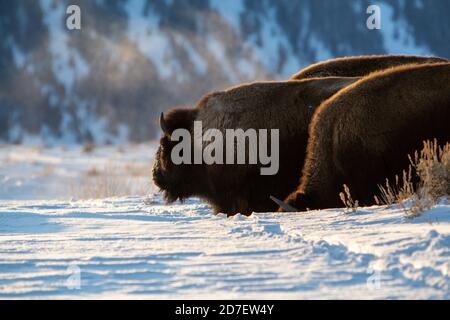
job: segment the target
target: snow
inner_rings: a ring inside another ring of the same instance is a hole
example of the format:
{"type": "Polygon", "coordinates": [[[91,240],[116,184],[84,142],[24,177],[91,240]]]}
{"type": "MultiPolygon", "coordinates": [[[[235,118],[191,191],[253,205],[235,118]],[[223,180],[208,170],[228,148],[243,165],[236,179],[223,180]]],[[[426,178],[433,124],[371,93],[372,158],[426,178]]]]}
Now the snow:
{"type": "Polygon", "coordinates": [[[239,78],[226,56],[226,49],[224,44],[218,39],[214,36],[209,36],[207,40],[206,46],[213,55],[218,65],[220,63],[224,71],[228,78],[231,83],[239,83],[239,78]]]}
{"type": "Polygon", "coordinates": [[[49,49],[52,55],[53,63],[53,73],[61,84],[63,84],[67,92],[71,91],[76,81],[88,75],[90,69],[87,63],[76,49],[70,48],[68,42],[69,42],[70,32],[80,32],[78,31],[69,31],[65,29],[65,7],[63,3],[52,2],[51,0],[41,0],[40,2],[43,12],[45,12],[44,21],[48,27],[50,38],[49,45],[49,49]]]}
{"type": "MultiPolygon", "coordinates": [[[[114,175],[123,177],[123,182],[135,185],[131,189],[140,190],[144,188],[146,192],[156,190],[150,183],[150,175],[153,155],[156,151],[155,146],[143,144],[141,145],[130,145],[125,147],[117,146],[112,146],[97,148],[90,152],[84,152],[84,147],[75,145],[71,146],[60,146],[47,148],[37,145],[22,145],[14,146],[0,145],[0,201],[7,200],[32,200],[67,199],[76,198],[74,191],[81,183],[86,182],[85,178],[91,176],[102,180],[102,172],[108,173],[112,170],[114,175]]],[[[145,191],[139,194],[146,195],[145,191]]]]}
{"type": "Polygon", "coordinates": [[[221,16],[225,18],[233,29],[237,32],[240,30],[240,17],[242,13],[243,13],[245,9],[244,4],[242,0],[235,0],[232,2],[228,1],[216,0],[211,0],[210,3],[211,7],[219,12],[221,16]]]}
{"type": "MultiPolygon", "coordinates": [[[[292,45],[288,39],[286,34],[277,22],[275,8],[269,8],[263,19],[261,26],[260,34],[250,37],[251,48],[252,52],[256,59],[262,63],[266,69],[273,73],[277,74],[279,78],[287,78],[300,69],[300,63],[298,60],[298,54],[293,50],[292,45]],[[281,66],[281,70],[277,70],[280,63],[280,50],[285,49],[285,60],[281,66]]],[[[301,13],[303,19],[307,17],[307,13],[301,13]]]]}
{"type": "Polygon", "coordinates": [[[11,47],[12,52],[15,65],[20,68],[22,68],[25,64],[27,60],[27,58],[25,54],[14,44],[12,44],[11,47]]]}
{"type": "MultiPolygon", "coordinates": [[[[403,54],[418,55],[431,56],[432,54],[431,50],[426,46],[417,44],[413,36],[413,32],[411,30],[411,26],[403,19],[394,17],[394,9],[389,3],[380,2],[379,4],[381,11],[381,28],[384,47],[387,53],[392,54],[403,54]]],[[[418,6],[422,3],[416,1],[414,5],[418,6]]]]}
{"type": "Polygon", "coordinates": [[[315,52],[315,61],[325,61],[333,58],[333,55],[323,42],[313,33],[312,33],[309,38],[309,44],[311,48],[314,48],[315,52]]]}
{"type": "Polygon", "coordinates": [[[165,31],[159,29],[159,19],[151,10],[148,15],[149,16],[144,15],[145,1],[128,1],[125,5],[125,9],[129,18],[128,23],[128,28],[127,32],[130,39],[136,44],[139,49],[154,65],[157,69],[158,75],[164,78],[169,78],[177,73],[177,66],[172,57],[172,46],[165,31]]]}
{"type": "Polygon", "coordinates": [[[193,64],[195,66],[196,72],[200,75],[206,75],[206,74],[208,70],[208,66],[203,57],[196,50],[187,40],[188,39],[181,37],[178,33],[175,37],[176,41],[180,46],[184,48],[189,55],[190,60],[193,64]]]}
{"type": "MultiPolygon", "coordinates": [[[[359,209],[356,213],[347,213],[342,209],[293,213],[268,213],[227,218],[224,214],[214,215],[208,205],[196,199],[190,199],[185,202],[166,205],[153,185],[147,184],[146,192],[139,196],[122,196],[98,199],[81,199],[64,192],[68,179],[76,179],[93,166],[100,168],[112,159],[122,167],[139,162],[151,165],[156,144],[116,147],[98,147],[90,153],[83,152],[81,147],[40,148],[27,146],[0,146],[0,298],[134,298],[281,299],[326,299],[330,298],[387,299],[450,299],[450,203],[444,202],[417,218],[407,219],[401,208],[372,207],[359,209]],[[54,169],[45,175],[37,174],[48,167],[54,169]]],[[[143,175],[148,183],[150,175],[149,169],[143,175]]]]}

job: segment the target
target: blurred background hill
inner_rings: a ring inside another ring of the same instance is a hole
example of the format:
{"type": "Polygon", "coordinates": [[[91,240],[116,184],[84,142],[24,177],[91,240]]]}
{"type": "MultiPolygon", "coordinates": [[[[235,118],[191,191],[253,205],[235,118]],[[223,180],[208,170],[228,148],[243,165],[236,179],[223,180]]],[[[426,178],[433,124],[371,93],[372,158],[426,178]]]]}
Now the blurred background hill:
{"type": "Polygon", "coordinates": [[[0,141],[11,143],[73,144],[91,141],[99,144],[146,141],[158,137],[157,114],[173,106],[192,105],[206,92],[246,81],[284,79],[310,63],[339,56],[392,53],[433,55],[450,57],[450,0],[382,0],[375,3],[363,0],[165,0],[64,0],[20,1],[0,0],[0,141]],[[69,31],[65,27],[66,9],[69,4],[80,5],[82,29],[69,31]],[[381,30],[366,29],[367,7],[371,4],[380,4],[382,17],[381,30]]]}

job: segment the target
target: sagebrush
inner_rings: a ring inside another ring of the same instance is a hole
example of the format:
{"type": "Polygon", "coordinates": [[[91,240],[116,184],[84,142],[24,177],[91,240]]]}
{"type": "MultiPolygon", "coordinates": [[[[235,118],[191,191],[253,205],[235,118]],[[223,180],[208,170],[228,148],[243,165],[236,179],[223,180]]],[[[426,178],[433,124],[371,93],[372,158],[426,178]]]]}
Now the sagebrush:
{"type": "Polygon", "coordinates": [[[375,197],[376,204],[383,204],[387,205],[400,204],[404,209],[407,216],[414,217],[431,208],[441,198],[450,196],[450,144],[448,143],[441,147],[436,140],[432,141],[425,141],[423,149],[420,152],[416,151],[413,156],[410,156],[410,165],[407,171],[403,172],[402,180],[397,175],[394,182],[386,181],[386,185],[379,185],[380,195],[375,197]]]}
{"type": "Polygon", "coordinates": [[[69,187],[70,196],[80,199],[96,199],[112,197],[135,195],[143,196],[147,194],[151,184],[148,176],[151,169],[150,165],[135,163],[129,163],[123,164],[110,162],[102,166],[96,167],[92,167],[82,176],[72,181],[69,187]]]}

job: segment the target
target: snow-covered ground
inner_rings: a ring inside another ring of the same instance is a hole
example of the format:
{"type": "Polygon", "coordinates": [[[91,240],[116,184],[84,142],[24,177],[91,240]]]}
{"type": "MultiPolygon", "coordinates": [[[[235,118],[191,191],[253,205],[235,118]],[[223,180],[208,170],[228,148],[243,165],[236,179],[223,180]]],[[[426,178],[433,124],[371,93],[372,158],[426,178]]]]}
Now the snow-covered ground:
{"type": "Polygon", "coordinates": [[[207,205],[195,199],[166,206],[150,181],[150,168],[155,145],[98,148],[87,154],[81,147],[60,147],[51,149],[20,146],[0,146],[0,298],[243,298],[280,299],[375,298],[450,299],[450,204],[444,203],[414,219],[407,219],[400,208],[364,208],[355,213],[346,213],[342,210],[301,213],[271,213],[228,218],[224,215],[213,215],[207,205]],[[89,200],[90,194],[79,190],[103,186],[105,190],[95,196],[128,193],[141,195],[89,200]],[[106,180],[112,174],[116,179],[106,180]]]}

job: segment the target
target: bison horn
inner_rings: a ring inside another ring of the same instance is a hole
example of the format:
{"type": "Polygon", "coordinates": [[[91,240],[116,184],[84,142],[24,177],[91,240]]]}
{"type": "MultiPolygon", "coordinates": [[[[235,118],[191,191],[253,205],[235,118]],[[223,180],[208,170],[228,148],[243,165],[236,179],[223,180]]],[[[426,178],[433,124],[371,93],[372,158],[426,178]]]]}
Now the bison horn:
{"type": "Polygon", "coordinates": [[[165,119],[164,118],[164,113],[162,112],[160,116],[160,126],[162,130],[165,134],[168,134],[168,130],[165,119]]]}
{"type": "Polygon", "coordinates": [[[272,196],[270,196],[270,199],[276,203],[276,204],[287,212],[298,212],[298,210],[292,206],[272,196]]]}

